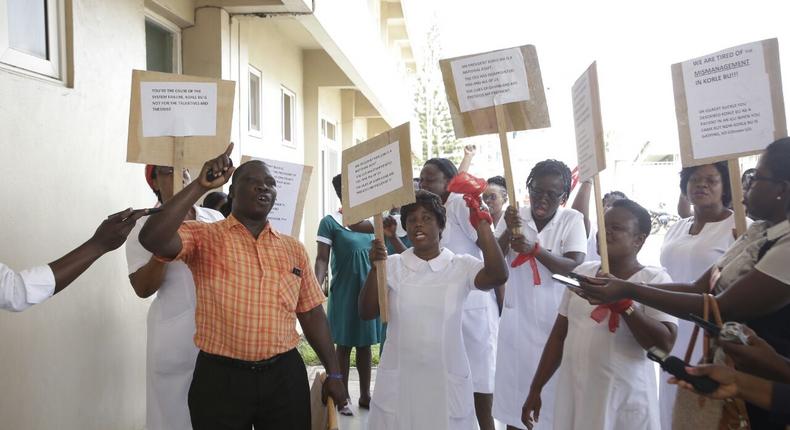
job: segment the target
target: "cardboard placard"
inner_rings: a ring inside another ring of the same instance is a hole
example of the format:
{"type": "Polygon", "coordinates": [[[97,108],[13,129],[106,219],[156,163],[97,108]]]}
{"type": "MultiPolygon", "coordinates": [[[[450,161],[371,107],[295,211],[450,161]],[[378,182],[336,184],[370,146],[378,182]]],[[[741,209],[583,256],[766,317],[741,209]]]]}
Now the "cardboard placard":
{"type": "Polygon", "coordinates": [[[132,74],[131,97],[127,149],[127,162],[172,166],[201,166],[207,160],[215,157],[224,151],[230,140],[236,82],[194,76],[135,70],[132,74]]]}
{"type": "Polygon", "coordinates": [[[303,217],[305,201],[313,167],[305,165],[277,160],[247,156],[241,158],[242,163],[253,160],[263,161],[268,167],[277,184],[277,195],[276,200],[267,218],[276,230],[297,238],[299,237],[303,217]]]}
{"type": "MultiPolygon", "coordinates": [[[[374,230],[376,239],[384,241],[382,212],[416,201],[412,175],[412,164],[409,122],[379,135],[367,141],[351,147],[342,152],[342,186],[343,224],[347,226],[374,216],[374,230]]],[[[387,278],[385,261],[375,261],[377,279],[379,310],[381,321],[388,322],[387,278]]]]}
{"type": "Polygon", "coordinates": [[[602,121],[596,62],[593,62],[585,72],[577,79],[572,88],[573,111],[580,181],[586,181],[606,168],[604,136],[602,121]]]}
{"type": "Polygon", "coordinates": [[[572,88],[572,100],[574,116],[574,123],[579,171],[579,181],[593,180],[595,205],[598,227],[598,243],[602,271],[609,273],[609,265],[603,204],[602,203],[599,173],[606,168],[604,135],[603,129],[597,71],[597,63],[593,62],[583,74],[577,79],[572,88]]]}
{"type": "Polygon", "coordinates": [[[502,105],[505,115],[506,132],[550,127],[550,122],[536,50],[532,44],[518,47],[440,60],[440,65],[456,138],[462,138],[499,132],[494,105],[502,105]]]}
{"type": "Polygon", "coordinates": [[[784,108],[777,39],[769,39],[734,47],[672,65],[672,75],[682,163],[684,167],[713,163],[759,153],[771,142],[787,135],[787,129],[784,108]]]}
{"type": "Polygon", "coordinates": [[[406,123],[379,135],[367,141],[351,147],[342,152],[342,188],[343,224],[347,226],[389,210],[416,201],[412,178],[412,166],[409,123],[406,123]]]}

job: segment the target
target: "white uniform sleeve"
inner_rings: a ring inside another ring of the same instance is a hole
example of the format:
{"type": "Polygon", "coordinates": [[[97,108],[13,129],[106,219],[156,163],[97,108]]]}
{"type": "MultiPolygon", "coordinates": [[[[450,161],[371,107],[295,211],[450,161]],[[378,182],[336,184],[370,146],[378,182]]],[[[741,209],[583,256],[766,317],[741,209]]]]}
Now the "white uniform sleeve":
{"type": "Polygon", "coordinates": [[[139,234],[145,222],[144,221],[136,223],[129,235],[126,244],[126,256],[128,269],[128,273],[130,274],[134,273],[150,261],[153,254],[145,249],[139,242],[139,234]]]}
{"type": "Polygon", "coordinates": [[[16,273],[4,264],[0,263],[0,309],[18,312],[26,309],[35,304],[43,302],[54,294],[55,282],[54,274],[48,265],[39,266],[16,273]]]}
{"type": "MultiPolygon", "coordinates": [[[[678,318],[653,308],[641,305],[645,315],[657,321],[673,323],[673,324],[678,325],[678,318]]],[[[665,270],[661,270],[646,283],[656,284],[671,283],[672,280],[669,274],[665,270]]]]}
{"type": "Polygon", "coordinates": [[[463,267],[467,268],[466,273],[466,281],[467,287],[471,290],[476,289],[475,280],[477,275],[484,267],[484,262],[481,260],[472,256],[464,254],[466,255],[456,255],[455,259],[456,258],[460,258],[463,264],[463,267]]]}
{"type": "Polygon", "coordinates": [[[566,221],[568,224],[565,230],[565,236],[562,240],[562,246],[561,253],[564,254],[572,252],[579,252],[586,255],[587,249],[587,237],[582,214],[572,209],[569,209],[569,215],[566,221]]]}
{"type": "Polygon", "coordinates": [[[788,255],[790,255],[790,234],[788,234],[778,240],[755,265],[755,269],[785,284],[790,288],[790,264],[788,264],[788,255]]]}
{"type": "Polygon", "coordinates": [[[448,218],[452,218],[454,223],[459,227],[464,236],[473,242],[476,242],[478,238],[476,229],[471,224],[469,217],[470,213],[465,201],[463,198],[452,198],[454,199],[448,200],[446,208],[448,218]]]}
{"type": "Polygon", "coordinates": [[[569,289],[565,288],[561,302],[558,309],[558,313],[563,316],[568,317],[569,303],[571,297],[570,295],[571,293],[569,289]]]}

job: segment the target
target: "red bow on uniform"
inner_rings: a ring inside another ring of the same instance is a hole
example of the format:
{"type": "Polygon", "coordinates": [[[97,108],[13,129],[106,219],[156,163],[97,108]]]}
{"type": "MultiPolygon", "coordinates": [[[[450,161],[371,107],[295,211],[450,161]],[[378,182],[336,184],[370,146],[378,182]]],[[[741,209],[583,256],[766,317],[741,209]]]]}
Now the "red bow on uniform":
{"type": "Polygon", "coordinates": [[[541,279],[537,262],[536,257],[540,250],[539,243],[535,242],[533,250],[529,253],[520,253],[512,262],[510,267],[515,268],[525,263],[525,262],[529,262],[533,275],[533,285],[537,286],[541,285],[541,279]]]}
{"type": "Polygon", "coordinates": [[[617,302],[597,306],[592,312],[590,317],[598,323],[602,322],[608,311],[609,315],[609,319],[608,324],[610,332],[615,333],[619,325],[620,315],[633,305],[633,301],[630,299],[624,299],[617,302]]]}
{"type": "Polygon", "coordinates": [[[489,212],[482,210],[480,196],[487,187],[487,181],[481,178],[477,178],[465,172],[461,172],[454,177],[448,184],[447,190],[451,192],[462,194],[468,208],[470,208],[470,215],[469,219],[472,226],[476,229],[481,220],[486,220],[489,224],[493,225],[493,220],[489,212]]]}

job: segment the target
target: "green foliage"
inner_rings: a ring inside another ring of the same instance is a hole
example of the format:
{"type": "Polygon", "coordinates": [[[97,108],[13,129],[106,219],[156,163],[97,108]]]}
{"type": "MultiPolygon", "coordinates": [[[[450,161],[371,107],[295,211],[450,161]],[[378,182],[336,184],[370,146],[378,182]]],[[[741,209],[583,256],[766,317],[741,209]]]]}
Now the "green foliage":
{"type": "Polygon", "coordinates": [[[414,78],[414,97],[415,113],[418,121],[422,150],[416,161],[421,165],[428,159],[435,157],[443,157],[451,159],[456,164],[460,163],[463,155],[462,146],[455,136],[442,78],[439,67],[439,62],[441,55],[438,27],[434,22],[426,36],[426,48],[414,78]]]}
{"type": "MultiPolygon", "coordinates": [[[[309,344],[303,336],[298,344],[297,349],[306,365],[309,366],[321,366],[322,364],[314,350],[309,344]]],[[[373,367],[378,366],[380,357],[380,345],[372,345],[371,347],[373,367]]],[[[351,367],[355,367],[356,359],[356,349],[353,349],[351,353],[350,363],[351,367]]]]}

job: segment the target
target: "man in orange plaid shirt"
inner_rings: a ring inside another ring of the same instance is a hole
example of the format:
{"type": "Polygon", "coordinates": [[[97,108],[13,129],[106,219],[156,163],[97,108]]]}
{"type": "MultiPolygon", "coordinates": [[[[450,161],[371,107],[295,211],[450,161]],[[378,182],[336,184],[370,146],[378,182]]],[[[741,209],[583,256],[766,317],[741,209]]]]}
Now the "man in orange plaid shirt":
{"type": "Polygon", "coordinates": [[[189,266],[194,276],[197,300],[195,344],[200,349],[188,398],[191,420],[194,429],[239,429],[264,428],[306,430],[310,428],[309,390],[305,366],[296,348],[299,341],[296,325],[297,318],[308,341],[312,345],[328,372],[324,400],[329,396],[340,406],[349,398],[344,386],[323,306],[324,297],[317,282],[304,246],[295,239],[273,230],[267,218],[276,198],[276,182],[266,165],[259,161],[247,162],[235,169],[229,157],[232,150],[232,143],[222,155],[205,163],[197,179],[162,206],[162,212],[148,220],[139,237],[142,245],[163,261],[182,260],[189,266]],[[230,196],[233,211],[226,220],[211,224],[189,221],[182,224],[185,214],[207,191],[224,185],[232,177],[230,196]]]}

